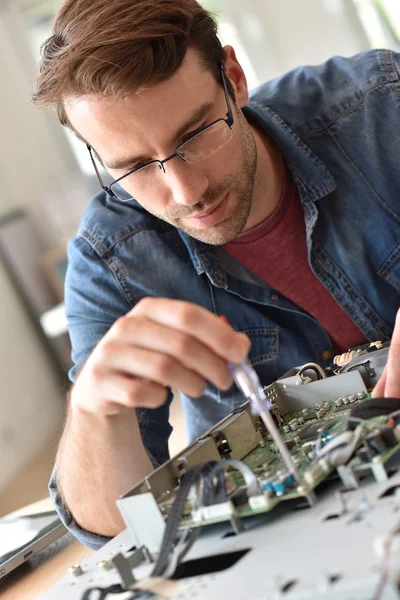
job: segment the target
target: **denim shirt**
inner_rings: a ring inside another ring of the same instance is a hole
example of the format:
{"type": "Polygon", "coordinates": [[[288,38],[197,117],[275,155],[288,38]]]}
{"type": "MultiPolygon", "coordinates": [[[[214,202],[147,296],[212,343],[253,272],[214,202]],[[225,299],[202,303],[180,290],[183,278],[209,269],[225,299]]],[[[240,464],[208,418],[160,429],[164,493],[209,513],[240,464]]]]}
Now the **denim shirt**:
{"type": "MultiPolygon", "coordinates": [[[[384,50],[373,50],[348,58],[335,57],[320,66],[299,68],[256,89],[243,111],[246,117],[272,138],[282,153],[298,188],[303,209],[309,262],[311,270],[370,341],[392,336],[396,311],[400,305],[400,83],[400,54],[384,50]]],[[[139,300],[147,296],[172,298],[199,304],[217,315],[224,314],[235,329],[247,334],[252,342],[250,358],[265,386],[294,366],[310,361],[326,366],[332,362],[333,349],[326,331],[314,318],[269,286],[221,248],[202,243],[148,213],[135,200],[124,203],[100,192],[89,204],[76,237],[69,243],[69,265],[66,283],[66,309],[74,363],[70,376],[73,382],[77,371],[94,347],[117,319],[132,309],[139,300]]],[[[235,388],[222,393],[209,383],[202,398],[182,397],[190,441],[194,439],[244,401],[235,388]]],[[[172,429],[168,421],[171,398],[161,409],[138,411],[144,443],[154,463],[159,464],[168,459],[168,439],[172,429]]],[[[49,488],[65,524],[84,543],[93,548],[99,548],[107,539],[80,529],[58,496],[54,472],[49,488]]]]}

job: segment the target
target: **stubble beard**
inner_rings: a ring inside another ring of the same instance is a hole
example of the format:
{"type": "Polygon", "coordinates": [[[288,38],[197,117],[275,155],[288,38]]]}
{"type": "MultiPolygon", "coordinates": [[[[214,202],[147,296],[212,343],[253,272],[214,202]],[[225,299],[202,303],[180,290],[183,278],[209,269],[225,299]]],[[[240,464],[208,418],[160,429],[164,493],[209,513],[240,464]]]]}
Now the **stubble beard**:
{"type": "Polygon", "coordinates": [[[218,189],[208,190],[205,196],[205,207],[199,210],[206,210],[207,206],[213,205],[218,198],[222,200],[230,189],[233,196],[230,201],[230,207],[223,221],[207,229],[200,230],[188,227],[183,223],[178,225],[180,229],[195,239],[208,244],[218,246],[228,243],[238,237],[244,230],[251,210],[257,164],[257,151],[255,139],[251,129],[242,112],[238,108],[237,113],[240,126],[241,138],[241,166],[238,173],[227,176],[218,188],[223,188],[223,190],[218,189]]]}
{"type": "MultiPolygon", "coordinates": [[[[202,242],[212,245],[219,246],[230,242],[242,233],[246,225],[252,206],[254,185],[257,166],[257,149],[255,139],[251,128],[239,107],[236,111],[241,137],[241,166],[238,173],[228,175],[216,186],[212,189],[208,189],[201,201],[196,204],[197,212],[202,212],[215,205],[218,200],[222,200],[230,190],[232,195],[229,209],[223,221],[206,229],[198,229],[185,225],[184,216],[172,212],[162,215],[153,214],[163,220],[168,222],[190,236],[202,242]]],[[[193,214],[193,206],[189,214],[193,214]]]]}

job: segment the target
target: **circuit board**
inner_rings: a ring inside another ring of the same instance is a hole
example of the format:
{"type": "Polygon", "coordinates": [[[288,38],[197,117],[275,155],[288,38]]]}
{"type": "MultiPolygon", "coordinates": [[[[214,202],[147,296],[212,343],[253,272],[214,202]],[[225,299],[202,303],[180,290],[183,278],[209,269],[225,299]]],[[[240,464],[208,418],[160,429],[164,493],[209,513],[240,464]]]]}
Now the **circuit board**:
{"type": "Polygon", "coordinates": [[[290,471],[270,432],[246,402],[127,492],[117,503],[128,528],[88,560],[43,596],[43,600],[80,600],[95,588],[118,600],[148,599],[189,600],[193,598],[215,600],[225,596],[233,599],[270,600],[398,600],[400,574],[396,558],[400,544],[400,399],[372,398],[359,371],[315,380],[291,375],[267,389],[264,394],[274,400],[271,413],[295,469],[290,471]]]}
{"type": "MultiPolygon", "coordinates": [[[[196,512],[190,501],[186,504],[181,524],[181,529],[210,525],[235,518],[242,518],[270,511],[282,502],[305,498],[311,505],[315,502],[314,493],[318,487],[332,475],[337,469],[326,462],[315,461],[315,447],[319,440],[321,448],[332,439],[346,431],[348,418],[351,408],[370,399],[370,394],[360,392],[360,397],[353,397],[352,401],[338,407],[335,403],[316,403],[315,407],[298,412],[285,415],[289,423],[280,428],[282,438],[292,454],[302,485],[296,485],[291,475],[287,471],[281,457],[270,436],[265,432],[256,448],[243,457],[242,461],[257,475],[265,493],[250,504],[243,492],[244,480],[241,474],[232,470],[227,472],[226,479],[229,501],[210,508],[203,508],[201,512],[196,512]]],[[[377,462],[383,467],[391,457],[400,450],[400,443],[398,442],[390,447],[382,449],[374,458],[374,462],[353,460],[350,464],[354,473],[371,471],[375,470],[377,462]]],[[[177,488],[158,499],[162,514],[167,517],[175,499],[177,488]]],[[[385,423],[385,417],[377,417],[365,420],[364,427],[372,432],[385,423]]]]}

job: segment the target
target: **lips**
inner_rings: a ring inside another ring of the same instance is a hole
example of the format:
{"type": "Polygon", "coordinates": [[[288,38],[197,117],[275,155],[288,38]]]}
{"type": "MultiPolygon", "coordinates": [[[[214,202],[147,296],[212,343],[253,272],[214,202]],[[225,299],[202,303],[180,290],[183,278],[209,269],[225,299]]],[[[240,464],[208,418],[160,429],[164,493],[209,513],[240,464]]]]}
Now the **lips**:
{"type": "Polygon", "coordinates": [[[225,216],[227,211],[230,193],[228,193],[222,201],[213,208],[205,212],[195,216],[189,217],[184,219],[186,223],[192,226],[197,229],[201,229],[213,226],[223,220],[225,216]]]}
{"type": "Polygon", "coordinates": [[[224,197],[221,201],[212,208],[202,213],[198,213],[189,217],[190,218],[201,218],[209,215],[213,213],[220,205],[224,200],[226,198],[224,197]]]}

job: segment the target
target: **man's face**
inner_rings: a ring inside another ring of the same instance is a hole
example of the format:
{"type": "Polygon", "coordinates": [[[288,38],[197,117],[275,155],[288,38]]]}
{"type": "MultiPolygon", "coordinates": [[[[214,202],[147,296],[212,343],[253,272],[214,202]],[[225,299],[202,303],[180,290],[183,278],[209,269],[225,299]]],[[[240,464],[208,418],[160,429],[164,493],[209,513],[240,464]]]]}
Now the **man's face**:
{"type": "MultiPolygon", "coordinates": [[[[74,128],[96,151],[110,175],[116,180],[137,165],[166,158],[194,131],[220,118],[226,118],[227,107],[224,92],[211,73],[205,70],[194,51],[189,50],[182,67],[169,81],[151,87],[140,89],[123,100],[115,101],[107,98],[85,97],[69,102],[65,109],[74,128]],[[199,120],[191,123],[178,138],[177,134],[196,112],[208,103],[209,107],[199,120]]],[[[137,197],[137,201],[150,213],[202,241],[214,245],[221,245],[237,237],[246,227],[251,210],[257,161],[257,152],[253,133],[237,104],[231,98],[234,120],[231,140],[221,149],[210,157],[195,164],[190,164],[177,157],[165,163],[165,173],[162,185],[142,196],[137,197]]]]}

